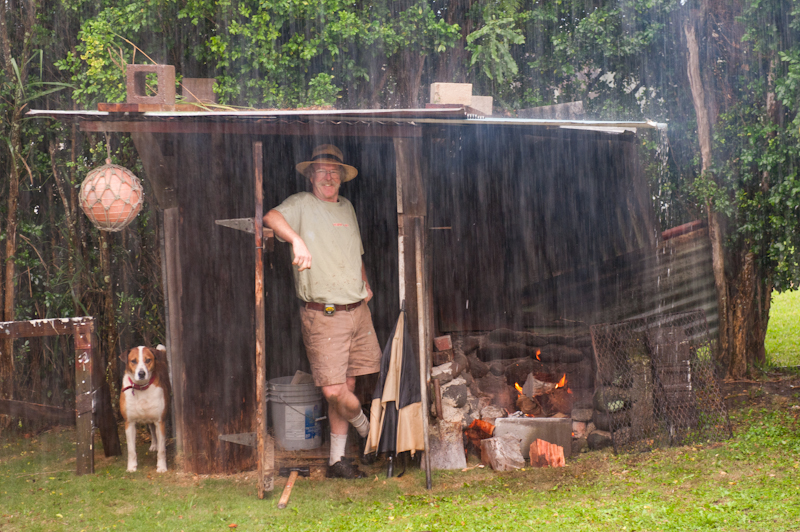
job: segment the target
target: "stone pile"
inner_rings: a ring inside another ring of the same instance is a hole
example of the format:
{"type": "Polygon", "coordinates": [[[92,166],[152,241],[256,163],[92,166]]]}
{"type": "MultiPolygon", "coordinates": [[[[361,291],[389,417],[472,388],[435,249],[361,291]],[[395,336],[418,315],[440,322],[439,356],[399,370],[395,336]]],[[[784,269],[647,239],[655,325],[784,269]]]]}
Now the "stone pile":
{"type": "Polygon", "coordinates": [[[522,387],[531,376],[543,382],[556,383],[565,376],[570,400],[555,400],[546,404],[542,415],[572,418],[573,424],[572,453],[605,447],[611,444],[608,422],[608,402],[599,401],[606,411],[595,408],[597,401],[594,397],[596,369],[590,335],[545,335],[529,332],[500,329],[484,334],[452,335],[452,341],[437,341],[431,378],[439,380],[441,391],[441,413],[436,412],[436,401],[431,401],[432,413],[447,422],[460,424],[464,430],[476,419],[495,424],[496,419],[505,417],[521,409],[518,401],[520,394],[514,385],[522,387]]]}

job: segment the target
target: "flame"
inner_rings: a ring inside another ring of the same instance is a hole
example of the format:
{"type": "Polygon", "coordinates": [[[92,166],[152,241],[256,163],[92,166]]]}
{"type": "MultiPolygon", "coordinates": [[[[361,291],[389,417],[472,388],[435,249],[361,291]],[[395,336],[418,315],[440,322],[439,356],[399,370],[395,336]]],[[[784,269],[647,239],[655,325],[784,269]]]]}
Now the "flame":
{"type": "Polygon", "coordinates": [[[523,393],[523,388],[518,384],[516,382],[514,386],[517,391],[521,394],[523,393]]]}
{"type": "Polygon", "coordinates": [[[540,359],[540,355],[541,351],[539,350],[537,350],[536,353],[536,359],[540,361],[541,361],[540,359]]]}
{"type": "Polygon", "coordinates": [[[566,374],[564,374],[560,380],[556,385],[555,388],[565,387],[567,381],[566,376],[566,374]]]}

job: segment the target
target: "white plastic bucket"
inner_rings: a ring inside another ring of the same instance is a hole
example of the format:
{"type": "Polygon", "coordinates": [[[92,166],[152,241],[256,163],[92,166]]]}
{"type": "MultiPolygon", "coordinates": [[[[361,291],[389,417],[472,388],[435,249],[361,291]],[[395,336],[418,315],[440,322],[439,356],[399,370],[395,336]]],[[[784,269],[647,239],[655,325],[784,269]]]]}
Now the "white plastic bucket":
{"type": "Polygon", "coordinates": [[[295,450],[314,449],[320,447],[322,443],[322,429],[321,424],[317,419],[321,417],[322,407],[322,392],[313,384],[290,384],[293,377],[280,377],[269,380],[268,391],[268,396],[270,403],[270,412],[276,440],[279,446],[285,450],[295,450]]]}

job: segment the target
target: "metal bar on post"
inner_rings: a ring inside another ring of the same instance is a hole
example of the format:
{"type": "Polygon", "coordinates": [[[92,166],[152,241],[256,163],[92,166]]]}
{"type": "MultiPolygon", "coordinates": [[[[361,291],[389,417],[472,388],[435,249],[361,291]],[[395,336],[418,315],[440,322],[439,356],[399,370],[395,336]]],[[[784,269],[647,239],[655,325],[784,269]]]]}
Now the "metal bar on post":
{"type": "Polygon", "coordinates": [[[256,400],[257,404],[256,413],[257,456],[258,472],[258,498],[263,499],[266,492],[272,491],[274,487],[274,449],[272,439],[267,435],[266,386],[266,370],[265,351],[266,335],[264,289],[263,242],[263,151],[262,141],[254,141],[253,146],[253,154],[255,190],[255,216],[254,220],[255,238],[255,315],[256,337],[256,400]]]}
{"type": "Polygon", "coordinates": [[[426,486],[429,491],[432,487],[428,419],[429,414],[428,391],[429,387],[428,370],[428,341],[426,333],[426,313],[427,305],[423,304],[425,296],[423,280],[424,269],[423,264],[423,231],[424,217],[415,217],[415,251],[416,273],[417,308],[419,347],[420,381],[424,446],[424,466],[426,473],[426,486]]]}
{"type": "Polygon", "coordinates": [[[94,474],[93,433],[93,413],[95,408],[94,401],[92,370],[92,340],[94,329],[94,320],[88,323],[75,325],[74,332],[76,375],[76,401],[77,475],[94,474]]]}

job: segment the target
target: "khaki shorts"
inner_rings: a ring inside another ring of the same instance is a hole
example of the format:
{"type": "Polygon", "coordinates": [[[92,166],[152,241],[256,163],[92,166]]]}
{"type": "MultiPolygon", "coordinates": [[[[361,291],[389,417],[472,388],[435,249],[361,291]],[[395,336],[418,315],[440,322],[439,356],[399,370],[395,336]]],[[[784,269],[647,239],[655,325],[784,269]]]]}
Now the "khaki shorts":
{"type": "Polygon", "coordinates": [[[372,321],[371,313],[367,304],[363,303],[351,311],[337,310],[333,316],[328,316],[322,311],[308,309],[304,307],[300,308],[303,339],[316,386],[326,386],[346,383],[346,378],[380,372],[381,352],[372,321]]]}

